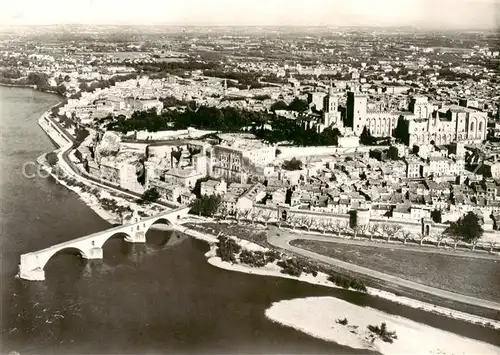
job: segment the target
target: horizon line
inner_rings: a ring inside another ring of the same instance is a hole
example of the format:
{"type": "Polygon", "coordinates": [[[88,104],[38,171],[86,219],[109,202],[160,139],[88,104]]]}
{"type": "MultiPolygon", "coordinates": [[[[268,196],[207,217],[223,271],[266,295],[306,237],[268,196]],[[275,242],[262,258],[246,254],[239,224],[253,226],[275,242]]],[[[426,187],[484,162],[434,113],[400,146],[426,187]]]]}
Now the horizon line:
{"type": "Polygon", "coordinates": [[[220,28],[224,27],[229,28],[288,28],[403,28],[423,30],[455,30],[468,31],[472,30],[491,31],[500,31],[500,26],[472,27],[446,26],[441,27],[429,25],[389,25],[375,24],[365,25],[355,24],[351,25],[345,24],[328,25],[328,24],[317,25],[299,24],[295,25],[289,24],[218,24],[182,24],[164,23],[142,24],[137,23],[133,24],[121,23],[78,23],[73,23],[34,24],[1,24],[0,28],[13,27],[43,27],[66,26],[110,27],[194,27],[209,27],[220,28]]]}

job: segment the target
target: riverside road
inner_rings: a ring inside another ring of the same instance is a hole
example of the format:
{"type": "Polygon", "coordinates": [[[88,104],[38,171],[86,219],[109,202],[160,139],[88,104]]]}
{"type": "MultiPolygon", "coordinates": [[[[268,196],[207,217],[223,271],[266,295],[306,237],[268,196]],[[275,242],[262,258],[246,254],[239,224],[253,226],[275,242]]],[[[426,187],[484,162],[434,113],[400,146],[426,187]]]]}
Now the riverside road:
{"type": "Polygon", "coordinates": [[[303,234],[294,234],[286,231],[280,230],[277,227],[271,226],[267,235],[267,239],[270,244],[276,247],[293,252],[302,256],[314,259],[330,265],[371,277],[404,287],[446,299],[471,305],[500,311],[500,303],[459,294],[428,286],[370,269],[323,255],[290,245],[290,242],[294,240],[328,241],[337,243],[338,239],[332,240],[332,238],[303,234]]]}

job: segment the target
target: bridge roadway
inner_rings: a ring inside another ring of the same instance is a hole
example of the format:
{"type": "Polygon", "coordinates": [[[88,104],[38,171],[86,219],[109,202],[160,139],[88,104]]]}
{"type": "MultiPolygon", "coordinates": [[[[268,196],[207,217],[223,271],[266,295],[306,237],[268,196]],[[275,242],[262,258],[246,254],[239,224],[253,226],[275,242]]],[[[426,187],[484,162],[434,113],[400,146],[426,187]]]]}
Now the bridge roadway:
{"type": "Polygon", "coordinates": [[[187,216],[190,207],[181,207],[176,209],[163,212],[157,215],[150,217],[141,220],[135,213],[129,223],[68,241],[37,251],[20,255],[19,273],[19,277],[23,279],[35,281],[42,281],[46,278],[44,268],[48,261],[56,254],[65,251],[75,251],[84,258],[89,259],[103,259],[103,246],[106,241],[116,235],[121,234],[125,236],[125,241],[133,243],[145,243],[146,239],[146,233],[154,223],[163,220],[175,228],[178,224],[179,220],[187,216]]]}

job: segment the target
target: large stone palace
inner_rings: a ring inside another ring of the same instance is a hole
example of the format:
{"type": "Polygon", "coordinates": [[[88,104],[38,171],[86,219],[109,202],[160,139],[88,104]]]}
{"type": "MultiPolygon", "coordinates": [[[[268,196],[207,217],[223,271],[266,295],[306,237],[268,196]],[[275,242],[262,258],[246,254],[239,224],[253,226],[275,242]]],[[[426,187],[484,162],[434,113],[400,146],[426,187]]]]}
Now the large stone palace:
{"type": "Polygon", "coordinates": [[[455,141],[462,142],[480,142],[486,139],[487,125],[487,113],[471,108],[455,105],[439,108],[428,102],[428,98],[424,96],[416,96],[411,98],[408,111],[378,111],[368,110],[368,95],[354,92],[347,92],[346,126],[351,127],[354,133],[359,136],[365,127],[369,129],[370,133],[376,137],[392,136],[397,126],[402,124],[403,139],[408,145],[437,144],[447,144],[455,141]]]}

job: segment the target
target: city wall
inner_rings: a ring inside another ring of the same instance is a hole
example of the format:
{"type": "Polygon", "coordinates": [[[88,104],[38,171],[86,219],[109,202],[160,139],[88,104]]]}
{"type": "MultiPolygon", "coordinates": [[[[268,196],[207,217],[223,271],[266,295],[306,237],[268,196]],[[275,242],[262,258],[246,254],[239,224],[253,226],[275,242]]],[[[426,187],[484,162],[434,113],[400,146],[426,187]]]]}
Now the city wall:
{"type": "Polygon", "coordinates": [[[294,157],[298,158],[301,157],[308,156],[331,155],[336,154],[341,148],[334,146],[309,147],[289,147],[279,146],[278,148],[281,152],[278,158],[284,158],[288,159],[294,157]]]}
{"type": "MultiPolygon", "coordinates": [[[[260,215],[271,215],[269,222],[277,221],[279,219],[283,221],[287,220],[291,217],[306,218],[310,218],[320,223],[322,221],[335,222],[333,223],[339,222],[343,224],[350,223],[351,219],[351,214],[335,214],[331,213],[315,212],[307,210],[301,210],[291,209],[288,207],[275,207],[257,204],[254,207],[254,212],[256,212],[260,215]],[[283,211],[286,211],[284,216],[283,211]]],[[[385,224],[394,225],[394,224],[401,225],[403,229],[415,235],[419,235],[424,231],[424,227],[428,225],[429,227],[429,234],[431,237],[441,234],[449,226],[446,224],[440,224],[429,221],[424,222],[412,220],[394,218],[374,217],[369,217],[369,224],[377,224],[381,226],[385,224]]],[[[499,240],[498,233],[497,231],[485,230],[483,239],[488,240],[499,240]]]]}
{"type": "MultiPolygon", "coordinates": [[[[300,157],[309,157],[320,156],[339,155],[353,153],[366,153],[374,147],[366,146],[344,148],[336,146],[327,146],[305,147],[296,147],[278,146],[277,148],[282,152],[278,157],[281,159],[289,159],[293,157],[299,158],[300,157]]],[[[383,149],[389,148],[388,146],[379,146],[376,148],[383,149]]]]}
{"type": "Polygon", "coordinates": [[[167,140],[185,138],[197,138],[208,134],[215,133],[215,131],[206,131],[189,128],[185,130],[160,131],[156,132],[140,131],[136,132],[135,140],[148,140],[152,141],[159,140],[167,140]]]}

